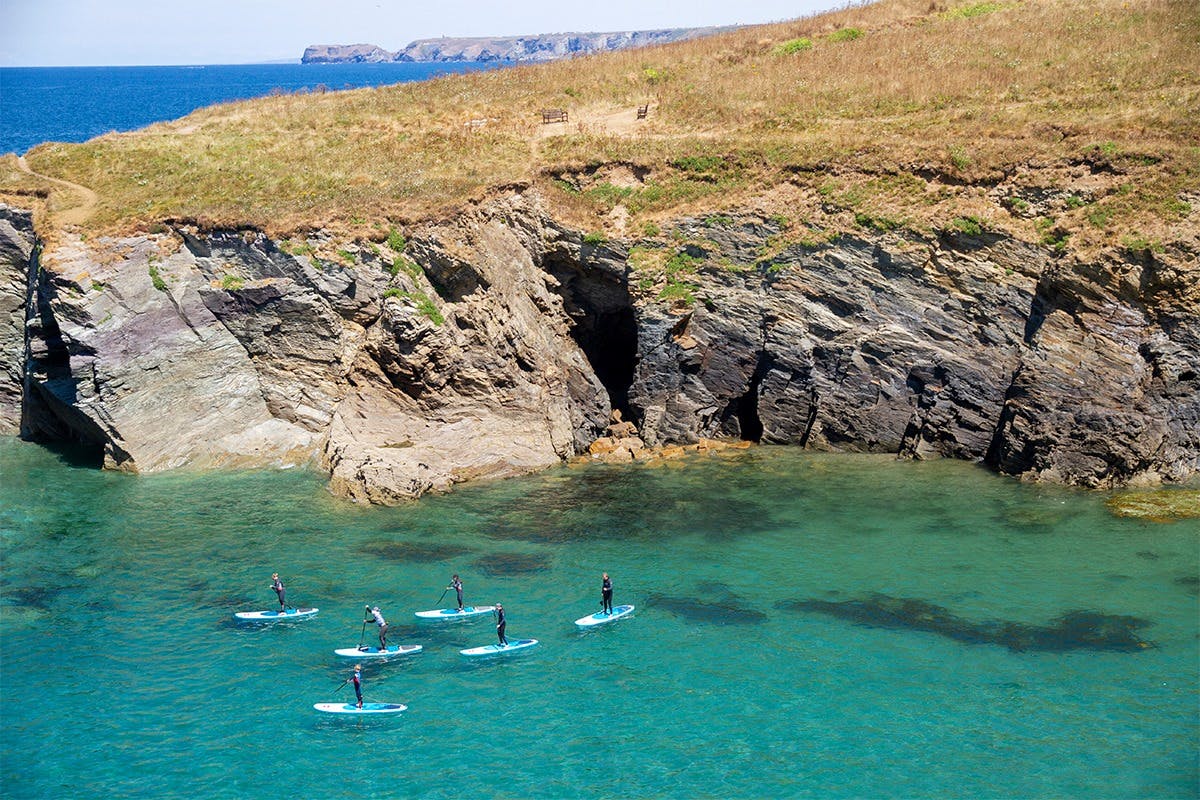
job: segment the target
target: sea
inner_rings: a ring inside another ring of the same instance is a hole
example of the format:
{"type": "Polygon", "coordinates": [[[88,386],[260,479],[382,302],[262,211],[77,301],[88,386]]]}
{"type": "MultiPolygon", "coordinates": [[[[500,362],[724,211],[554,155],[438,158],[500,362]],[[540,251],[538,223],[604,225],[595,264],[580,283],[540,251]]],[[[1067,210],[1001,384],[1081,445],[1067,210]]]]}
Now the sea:
{"type": "Polygon", "coordinates": [[[359,505],[331,496],[320,473],[299,469],[130,475],[98,471],[76,455],[0,438],[0,656],[0,795],[9,798],[349,797],[428,798],[1195,798],[1198,790],[1198,521],[1153,522],[1114,516],[1106,493],[1024,484],[957,461],[900,462],[885,456],[821,454],[767,446],[655,464],[564,466],[524,478],[475,484],[393,508],[359,505]],[[351,664],[333,651],[378,641],[365,606],[380,606],[393,644],[421,644],[422,652],[363,668],[365,701],[407,704],[407,712],[384,719],[331,718],[313,704],[348,701],[351,664]],[[463,577],[466,604],[504,604],[508,639],[537,638],[532,650],[475,662],[458,651],[497,641],[491,617],[441,624],[420,622],[413,612],[452,605],[454,573],[463,577]],[[292,624],[239,625],[234,612],[277,608],[270,575],[278,572],[290,604],[320,609],[314,618],[292,624]],[[633,616],[585,633],[574,621],[599,610],[602,571],[613,577],[616,603],[635,604],[633,616]]]}
{"type": "Polygon", "coordinates": [[[375,64],[266,64],[238,65],[0,68],[0,153],[13,152],[20,154],[43,142],[82,142],[107,132],[136,130],[156,122],[174,120],[204,106],[280,93],[318,92],[418,81],[449,74],[495,67],[475,62],[417,63],[396,62],[375,64]]]}
{"type": "MultiPolygon", "coordinates": [[[[388,509],[336,499],[314,469],[119,474],[97,470],[87,454],[0,437],[0,798],[170,798],[321,797],[448,798],[733,798],[1058,800],[1198,798],[1200,792],[1200,520],[1157,521],[1117,516],[1108,503],[1120,494],[1022,483],[958,461],[903,462],[887,456],[831,454],[764,446],[650,464],[566,465],[520,479],[472,484],[388,509]],[[380,606],[394,643],[423,645],[420,653],[363,668],[366,701],[404,703],[409,710],[387,719],[331,718],[313,704],[349,700],[351,664],[333,650],[377,641],[366,606],[380,606]],[[508,638],[537,638],[537,648],[476,662],[458,651],[497,640],[491,617],[445,624],[419,623],[414,612],[447,606],[454,573],[462,576],[467,604],[504,603],[508,638]],[[310,620],[267,625],[239,624],[234,612],[276,608],[270,575],[278,572],[291,604],[320,609],[310,620]],[[586,632],[573,621],[599,610],[601,573],[613,577],[616,603],[635,604],[633,616],[586,632]]],[[[272,65],[243,67],[0,70],[0,150],[22,151],[43,141],[75,141],[178,116],[204,104],[265,93],[405,81],[440,65],[272,65]]]]}

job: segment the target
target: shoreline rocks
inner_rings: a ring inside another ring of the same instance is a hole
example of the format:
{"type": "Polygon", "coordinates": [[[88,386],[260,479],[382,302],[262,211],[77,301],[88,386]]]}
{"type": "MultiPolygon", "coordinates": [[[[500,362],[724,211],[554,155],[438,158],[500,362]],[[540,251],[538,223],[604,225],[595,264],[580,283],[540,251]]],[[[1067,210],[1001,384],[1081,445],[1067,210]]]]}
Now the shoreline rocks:
{"type": "Polygon", "coordinates": [[[41,256],[30,215],[0,206],[0,424],[31,439],[82,441],[102,451],[106,467],[127,470],[320,463],[335,494],[373,503],[395,503],[465,481],[518,475],[581,458],[625,463],[757,442],[915,458],[951,457],[985,463],[1007,475],[1097,488],[1187,480],[1200,472],[1200,270],[1196,243],[1178,243],[1159,253],[1110,252],[1083,263],[1007,237],[871,232],[819,245],[775,246],[769,259],[758,257],[779,234],[778,223],[749,214],[712,221],[680,219],[660,239],[596,244],[550,219],[534,193],[511,192],[446,221],[414,230],[402,253],[380,245],[330,245],[319,230],[302,242],[275,242],[255,231],[177,229],[170,233],[63,243],[41,256]],[[688,254],[694,303],[661,300],[629,253],[637,249],[688,254]]]}

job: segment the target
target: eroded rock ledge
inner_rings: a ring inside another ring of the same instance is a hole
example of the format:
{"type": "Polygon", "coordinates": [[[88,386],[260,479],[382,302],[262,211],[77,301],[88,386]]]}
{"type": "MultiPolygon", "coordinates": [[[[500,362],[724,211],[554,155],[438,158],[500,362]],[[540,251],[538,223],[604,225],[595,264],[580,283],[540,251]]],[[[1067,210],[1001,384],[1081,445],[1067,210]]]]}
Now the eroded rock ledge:
{"type": "Polygon", "coordinates": [[[335,494],[389,504],[468,480],[525,474],[585,453],[609,431],[614,408],[633,426],[616,432],[656,447],[720,439],[982,461],[1007,474],[1095,487],[1188,479],[1200,467],[1200,274],[1195,243],[1135,255],[1114,251],[1083,264],[1001,235],[870,234],[825,244],[777,246],[780,223],[755,217],[679,221],[658,240],[595,244],[550,220],[534,194],[514,193],[415,233],[401,254],[380,243],[327,249],[319,231],[305,241],[275,242],[256,232],[178,230],[124,239],[70,242],[40,257],[29,214],[0,206],[0,427],[36,440],[70,439],[93,445],[111,468],[146,471],[176,467],[315,462],[328,469],[335,494]],[[631,271],[629,254],[635,243],[641,252],[685,253],[694,266],[692,304],[673,306],[660,299],[654,276],[631,271]]]}

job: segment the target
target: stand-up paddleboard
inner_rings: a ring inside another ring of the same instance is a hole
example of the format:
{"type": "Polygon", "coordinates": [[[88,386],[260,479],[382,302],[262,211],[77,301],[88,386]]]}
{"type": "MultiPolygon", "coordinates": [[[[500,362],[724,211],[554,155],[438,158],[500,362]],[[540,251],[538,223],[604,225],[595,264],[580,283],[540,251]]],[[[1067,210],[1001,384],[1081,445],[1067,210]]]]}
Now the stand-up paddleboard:
{"type": "Polygon", "coordinates": [[[495,606],[468,606],[461,610],[455,608],[439,609],[415,612],[416,617],[428,620],[448,620],[472,618],[490,614],[495,610],[495,606]]]}
{"type": "Polygon", "coordinates": [[[355,715],[373,715],[398,713],[407,710],[408,706],[403,704],[385,703],[364,703],[361,709],[357,707],[355,703],[335,703],[327,702],[314,704],[314,709],[325,713],[355,715]]]}
{"type": "Polygon", "coordinates": [[[539,641],[535,639],[519,639],[511,642],[507,645],[494,644],[460,650],[461,654],[468,657],[486,657],[500,655],[523,650],[536,646],[539,641]]]}
{"type": "Polygon", "coordinates": [[[261,622],[268,622],[303,619],[318,614],[318,608],[290,608],[283,612],[271,610],[261,611],[235,612],[234,617],[242,621],[261,622]]]}
{"type": "Polygon", "coordinates": [[[352,648],[335,649],[335,653],[339,656],[355,659],[383,659],[396,656],[413,654],[419,652],[423,649],[422,645],[388,645],[387,650],[381,650],[377,647],[368,647],[364,646],[352,648]]]}
{"type": "Polygon", "coordinates": [[[612,613],[607,613],[602,611],[586,616],[576,620],[575,624],[582,628],[589,628],[605,624],[620,619],[629,615],[634,611],[635,605],[621,605],[613,607],[612,613]]]}

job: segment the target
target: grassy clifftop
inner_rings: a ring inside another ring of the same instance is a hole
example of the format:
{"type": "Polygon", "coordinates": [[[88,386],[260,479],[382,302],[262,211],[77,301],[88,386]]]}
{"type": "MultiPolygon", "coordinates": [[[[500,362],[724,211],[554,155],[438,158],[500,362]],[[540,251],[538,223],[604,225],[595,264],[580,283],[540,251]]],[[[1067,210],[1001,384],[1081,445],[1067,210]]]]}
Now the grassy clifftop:
{"type": "MultiPolygon", "coordinates": [[[[324,94],[283,95],[203,109],[177,121],[74,145],[44,144],[26,157],[34,171],[95,190],[97,200],[84,225],[93,230],[131,230],[168,219],[260,228],[280,237],[321,225],[348,237],[381,239],[390,230],[445,212],[503,186],[538,185],[560,215],[598,234],[652,232],[659,218],[748,207],[810,223],[797,235],[818,236],[852,227],[929,229],[953,226],[1003,230],[1058,246],[1150,245],[1195,234],[1200,204],[1200,7],[1195,0],[1011,0],[885,0],[871,5],[674,45],[394,86],[324,94]],[[568,109],[571,123],[543,127],[537,111],[547,106],[568,109]],[[635,120],[635,107],[650,102],[649,118],[635,120]]],[[[19,205],[49,188],[48,226],[70,201],[62,183],[30,190],[29,178],[5,164],[0,173],[0,192],[20,191],[19,205]]]]}

